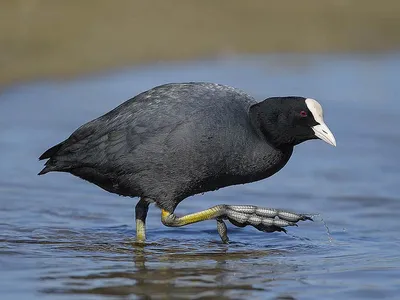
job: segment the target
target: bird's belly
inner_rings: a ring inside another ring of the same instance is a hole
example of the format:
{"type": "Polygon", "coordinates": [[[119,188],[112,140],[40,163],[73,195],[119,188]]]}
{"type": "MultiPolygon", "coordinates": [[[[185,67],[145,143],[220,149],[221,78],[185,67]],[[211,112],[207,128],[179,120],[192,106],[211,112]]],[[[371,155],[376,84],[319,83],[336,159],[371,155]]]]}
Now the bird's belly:
{"type": "Polygon", "coordinates": [[[267,170],[267,171],[261,173],[249,174],[219,174],[218,176],[214,176],[206,177],[199,181],[197,180],[189,183],[185,188],[187,191],[187,197],[193,194],[206,193],[204,192],[214,191],[226,187],[235,185],[248,183],[261,180],[271,176],[276,172],[271,172],[267,170]]]}
{"type": "MultiPolygon", "coordinates": [[[[230,167],[228,171],[214,173],[210,172],[209,175],[203,176],[200,178],[192,178],[188,187],[191,192],[200,193],[216,190],[224,187],[241,184],[249,183],[265,179],[280,171],[287,163],[292,153],[291,148],[289,151],[281,152],[277,152],[273,154],[273,160],[270,155],[260,156],[256,159],[251,161],[244,161],[239,167],[239,165],[235,168],[230,167]]],[[[222,170],[225,168],[215,168],[214,165],[213,170],[222,170]]]]}

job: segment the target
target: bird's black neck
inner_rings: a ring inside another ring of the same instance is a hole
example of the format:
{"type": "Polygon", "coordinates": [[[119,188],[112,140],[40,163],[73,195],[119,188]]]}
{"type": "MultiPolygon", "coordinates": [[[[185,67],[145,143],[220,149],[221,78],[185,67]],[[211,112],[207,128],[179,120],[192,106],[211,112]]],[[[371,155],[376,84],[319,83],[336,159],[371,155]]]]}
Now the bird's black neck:
{"type": "Polygon", "coordinates": [[[287,131],[284,126],[279,126],[285,116],[279,113],[279,109],[269,102],[269,103],[264,102],[260,102],[251,106],[249,111],[249,115],[253,126],[260,135],[265,138],[267,142],[274,146],[276,148],[284,150],[291,149],[294,145],[294,141],[290,134],[287,131]]]}

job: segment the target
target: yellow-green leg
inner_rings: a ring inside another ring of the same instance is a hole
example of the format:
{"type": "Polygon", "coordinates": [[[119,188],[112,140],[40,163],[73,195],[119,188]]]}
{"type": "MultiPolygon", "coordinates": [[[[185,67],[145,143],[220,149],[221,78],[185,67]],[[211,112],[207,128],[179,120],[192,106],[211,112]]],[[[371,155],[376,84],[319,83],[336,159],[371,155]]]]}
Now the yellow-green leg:
{"type": "Polygon", "coordinates": [[[228,242],[227,229],[223,220],[229,220],[234,226],[243,227],[250,225],[261,231],[268,232],[281,231],[286,232],[283,227],[290,226],[297,226],[296,223],[301,220],[313,220],[308,216],[280,210],[247,205],[218,205],[206,210],[180,217],[178,217],[172,212],[162,209],[161,220],[164,225],[171,227],[178,227],[207,220],[216,219],[218,232],[223,242],[228,242]]]}
{"type": "Polygon", "coordinates": [[[139,242],[144,242],[146,238],[146,230],[145,226],[147,214],[149,206],[149,202],[144,198],[141,198],[137,204],[135,208],[136,224],[136,241],[139,242]]]}
{"type": "Polygon", "coordinates": [[[225,212],[224,205],[218,205],[211,208],[195,213],[179,217],[178,218],[175,214],[162,209],[161,219],[163,224],[167,226],[173,227],[177,227],[184,226],[190,224],[213,219],[220,217],[225,212]]]}
{"type": "Polygon", "coordinates": [[[218,205],[203,211],[195,213],[180,217],[179,219],[176,215],[165,210],[162,210],[161,220],[164,225],[172,227],[177,227],[186,225],[198,222],[207,220],[216,219],[217,221],[217,229],[223,243],[228,243],[229,239],[227,235],[227,228],[224,222],[220,216],[224,214],[226,209],[225,210],[226,205],[218,205]]]}

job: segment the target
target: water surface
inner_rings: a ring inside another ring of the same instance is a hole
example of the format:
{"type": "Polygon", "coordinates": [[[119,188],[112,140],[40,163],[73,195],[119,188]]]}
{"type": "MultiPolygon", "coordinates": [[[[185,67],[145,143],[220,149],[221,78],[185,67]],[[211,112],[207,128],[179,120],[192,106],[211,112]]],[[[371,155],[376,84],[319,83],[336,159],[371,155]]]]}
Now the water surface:
{"type": "Polygon", "coordinates": [[[65,82],[39,82],[11,87],[3,91],[0,97],[0,291],[3,299],[70,299],[72,295],[80,299],[98,299],[104,296],[127,296],[131,299],[144,298],[202,299],[207,298],[232,299],[339,299],[396,299],[400,291],[399,218],[400,205],[399,118],[399,83],[400,55],[372,56],[271,56],[245,57],[177,64],[160,64],[65,82]],[[181,81],[213,81],[242,88],[259,99],[276,95],[301,95],[318,99],[324,105],[326,121],[336,136],[339,147],[335,148],[319,141],[310,141],[299,146],[287,166],[270,179],[250,184],[231,187],[189,198],[178,207],[177,214],[191,213],[218,204],[250,204],[320,214],[328,225],[331,233],[330,238],[318,216],[314,222],[302,222],[298,228],[290,228],[288,233],[263,233],[251,228],[238,229],[229,225],[230,245],[220,243],[214,220],[181,228],[168,228],[161,225],[159,209],[151,207],[148,219],[148,243],[143,247],[134,244],[134,207],[137,200],[110,194],[71,175],[55,173],[40,177],[36,175],[43,166],[37,159],[44,150],[64,139],[80,125],[106,112],[135,94],[159,84],[181,81]]]}

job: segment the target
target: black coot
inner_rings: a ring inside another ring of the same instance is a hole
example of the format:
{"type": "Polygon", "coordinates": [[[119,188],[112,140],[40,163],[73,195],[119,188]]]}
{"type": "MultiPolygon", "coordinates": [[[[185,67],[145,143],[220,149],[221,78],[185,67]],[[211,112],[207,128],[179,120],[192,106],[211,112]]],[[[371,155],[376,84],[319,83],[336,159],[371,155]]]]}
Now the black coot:
{"type": "Polygon", "coordinates": [[[205,220],[216,219],[218,231],[223,241],[228,241],[224,219],[239,227],[250,225],[264,232],[285,231],[283,227],[294,225],[301,220],[311,219],[307,216],[278,210],[246,205],[218,205],[204,211],[180,217],[174,215],[174,210],[181,201],[192,195],[218,189],[227,186],[252,182],[269,177],[285,166],[291,156],[294,146],[304,141],[319,138],[332,145],[336,145],[335,138],[324,122],[322,107],[316,100],[302,97],[273,97],[258,103],[255,99],[238,89],[218,84],[197,82],[166,84],[146,91],[127,101],[108,113],[80,127],[69,138],[46,151],[39,159],[48,159],[40,175],[53,171],[68,172],[97,185],[107,191],[121,195],[141,198],[136,206],[137,241],[145,241],[145,221],[149,204],[153,202],[162,210],[162,222],[167,226],[181,226],[205,220]]]}

